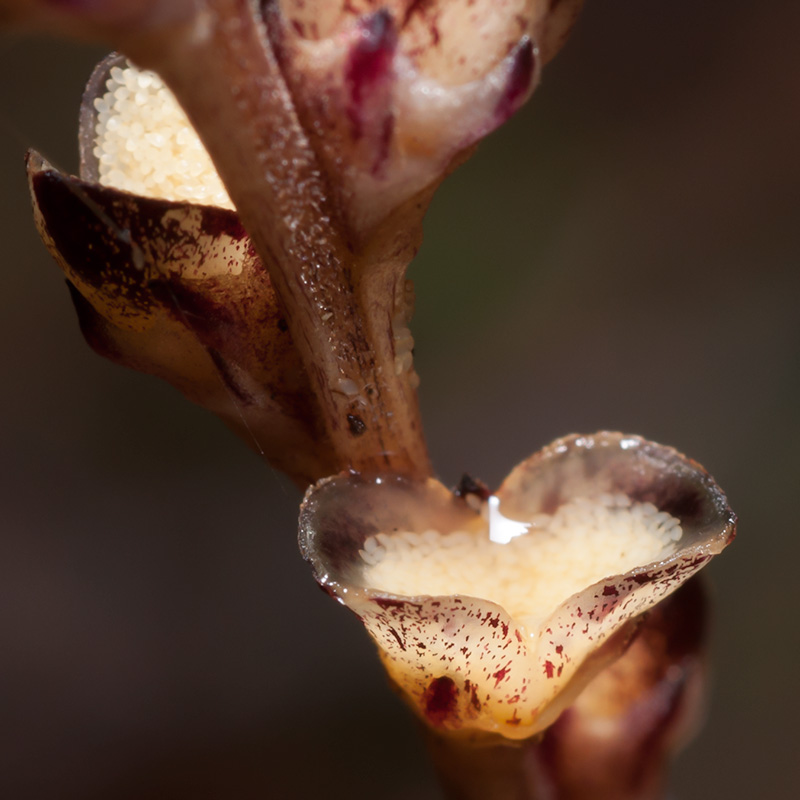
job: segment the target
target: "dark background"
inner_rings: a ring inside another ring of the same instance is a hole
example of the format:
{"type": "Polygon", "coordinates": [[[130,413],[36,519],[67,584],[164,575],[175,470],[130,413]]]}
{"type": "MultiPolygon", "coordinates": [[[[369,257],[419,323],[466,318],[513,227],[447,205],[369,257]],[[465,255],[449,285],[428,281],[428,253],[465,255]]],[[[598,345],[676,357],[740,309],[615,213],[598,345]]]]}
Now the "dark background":
{"type": "MultiPolygon", "coordinates": [[[[680,448],[712,470],[740,516],[740,539],[709,568],[715,602],[714,683],[707,726],[673,771],[676,799],[798,797],[798,546],[800,331],[798,258],[800,254],[800,54],[800,4],[789,0],[683,3],[591,0],[571,43],[549,68],[532,103],[441,188],[427,221],[425,247],[411,270],[419,299],[414,327],[424,415],[434,462],[447,484],[467,470],[495,486],[512,465],[559,434],[608,428],[635,432],[680,448]]],[[[0,394],[0,796],[11,798],[377,798],[391,800],[438,797],[410,716],[386,688],[377,659],[357,622],[317,590],[294,545],[298,493],[207,415],[155,380],[120,369],[94,356],[80,338],[63,281],[33,231],[22,165],[23,151],[32,144],[65,169],[76,169],[75,119],[82,86],[101,50],[41,40],[0,38],[0,364],[3,376],[0,394]]]]}

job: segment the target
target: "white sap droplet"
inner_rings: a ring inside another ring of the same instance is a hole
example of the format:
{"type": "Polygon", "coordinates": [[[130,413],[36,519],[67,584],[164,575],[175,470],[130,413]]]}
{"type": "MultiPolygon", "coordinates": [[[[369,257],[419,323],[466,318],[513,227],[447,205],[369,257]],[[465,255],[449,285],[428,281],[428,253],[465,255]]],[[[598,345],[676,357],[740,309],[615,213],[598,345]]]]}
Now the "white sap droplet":
{"type": "Polygon", "coordinates": [[[500,512],[500,499],[495,495],[491,495],[488,501],[489,525],[489,537],[492,542],[503,544],[509,543],[512,539],[525,534],[529,529],[530,525],[527,523],[519,522],[506,517],[500,512]]]}

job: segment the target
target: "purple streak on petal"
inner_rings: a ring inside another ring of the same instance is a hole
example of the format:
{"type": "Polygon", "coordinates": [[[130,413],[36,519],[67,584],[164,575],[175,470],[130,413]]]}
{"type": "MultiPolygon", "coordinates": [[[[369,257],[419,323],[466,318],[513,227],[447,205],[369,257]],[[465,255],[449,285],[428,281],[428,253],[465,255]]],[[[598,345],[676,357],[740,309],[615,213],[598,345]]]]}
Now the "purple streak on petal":
{"type": "Polygon", "coordinates": [[[513,62],[507,80],[506,88],[495,109],[495,114],[498,125],[510,118],[521,106],[524,102],[531,86],[536,66],[536,57],[532,40],[525,35],[512,53],[513,62]]]}
{"type": "Polygon", "coordinates": [[[389,156],[392,139],[395,127],[395,115],[389,112],[384,119],[380,134],[380,138],[378,144],[378,150],[375,161],[372,168],[372,173],[376,178],[381,173],[381,169],[386,162],[389,156]]]}
{"type": "Polygon", "coordinates": [[[359,23],[359,35],[356,42],[352,48],[345,69],[345,82],[350,95],[347,110],[347,114],[353,130],[354,139],[358,139],[362,136],[365,119],[365,105],[369,102],[370,96],[391,74],[393,59],[397,44],[397,36],[392,15],[386,8],[361,19],[359,23]]]}
{"type": "Polygon", "coordinates": [[[103,188],[82,184],[74,179],[51,170],[42,170],[32,177],[32,187],[36,202],[55,245],[67,266],[87,284],[98,289],[109,284],[124,285],[126,301],[142,309],[148,308],[152,300],[144,284],[144,275],[132,274],[131,267],[135,260],[129,230],[127,236],[121,235],[121,228],[111,227],[116,221],[105,213],[107,199],[110,205],[111,191],[103,188]],[[101,215],[94,210],[94,204],[103,210],[101,215]],[[87,247],[87,242],[92,242],[92,247],[87,247]]]}
{"type": "Polygon", "coordinates": [[[228,236],[232,239],[239,240],[249,239],[244,227],[236,214],[231,214],[230,210],[213,206],[201,206],[202,214],[201,229],[204,235],[213,237],[228,236]]]}
{"type": "Polygon", "coordinates": [[[259,399],[255,397],[246,390],[237,379],[229,363],[223,355],[213,348],[206,348],[208,353],[216,368],[221,379],[225,385],[233,394],[241,404],[248,405],[255,405],[259,399]]]}

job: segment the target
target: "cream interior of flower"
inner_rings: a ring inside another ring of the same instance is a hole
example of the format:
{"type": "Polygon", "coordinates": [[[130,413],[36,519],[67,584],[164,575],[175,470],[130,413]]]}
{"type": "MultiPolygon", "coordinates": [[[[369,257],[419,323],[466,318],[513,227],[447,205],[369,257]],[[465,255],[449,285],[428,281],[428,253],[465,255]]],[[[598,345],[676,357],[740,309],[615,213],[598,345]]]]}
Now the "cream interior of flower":
{"type": "Polygon", "coordinates": [[[101,184],[142,195],[177,201],[187,201],[232,208],[232,203],[206,150],[174,96],[155,73],[141,70],[126,62],[125,66],[112,67],[106,86],[107,92],[94,100],[97,115],[94,153],[99,163],[99,180],[101,184]]]}
{"type": "Polygon", "coordinates": [[[568,597],[605,578],[622,573],[673,554],[683,531],[678,520],[649,503],[633,503],[625,494],[605,494],[592,498],[577,498],[560,506],[553,515],[539,514],[529,520],[530,530],[504,544],[491,541],[485,523],[480,529],[443,534],[438,531],[383,533],[367,538],[360,553],[364,563],[363,580],[365,585],[378,591],[405,596],[440,596],[463,595],[487,599],[499,605],[532,636],[538,633],[539,625],[568,597]]]}

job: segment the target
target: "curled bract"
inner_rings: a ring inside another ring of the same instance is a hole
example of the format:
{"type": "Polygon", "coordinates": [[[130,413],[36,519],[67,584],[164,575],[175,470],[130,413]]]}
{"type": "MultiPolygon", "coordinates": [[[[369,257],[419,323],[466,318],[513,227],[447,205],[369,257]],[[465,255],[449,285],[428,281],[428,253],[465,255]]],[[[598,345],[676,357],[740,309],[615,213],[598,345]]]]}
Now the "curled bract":
{"type": "Polygon", "coordinates": [[[192,401],[215,413],[249,444],[301,484],[333,471],[335,462],[304,371],[268,273],[231,205],[197,201],[211,192],[211,199],[218,199],[221,188],[215,170],[174,99],[153,75],[134,69],[121,55],[113,54],[98,65],[86,89],[79,119],[80,178],[62,173],[35,152],[28,153],[27,166],[36,226],[47,248],[65,274],[84,337],[95,350],[113,361],[169,381],[192,401]],[[173,155],[181,146],[195,160],[183,163],[173,155]],[[141,193],[124,190],[133,183],[141,193]],[[143,115],[150,109],[149,128],[143,115]]]}
{"type": "Polygon", "coordinates": [[[643,614],[685,582],[734,538],[735,518],[720,490],[703,468],[672,449],[633,436],[601,433],[558,440],[515,468],[489,504],[454,495],[437,481],[413,482],[395,477],[339,476],[324,480],[309,490],[300,513],[300,545],[321,585],[358,615],[377,644],[390,677],[418,714],[436,729],[459,734],[497,734],[507,739],[523,739],[549,726],[597,673],[625,650],[643,614]]]}
{"type": "Polygon", "coordinates": [[[28,170],[36,224],[43,241],[66,276],[84,337],[97,352],[115,362],[168,380],[190,400],[216,413],[249,444],[299,482],[331,470],[332,462],[304,375],[267,273],[233,210],[136,196],[60,173],[35,153],[28,154],[28,170]]]}

